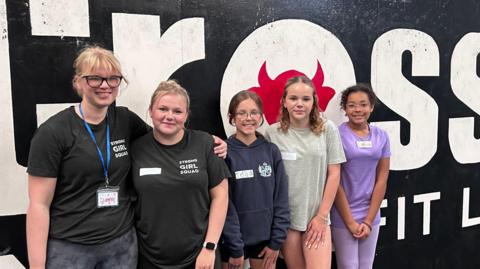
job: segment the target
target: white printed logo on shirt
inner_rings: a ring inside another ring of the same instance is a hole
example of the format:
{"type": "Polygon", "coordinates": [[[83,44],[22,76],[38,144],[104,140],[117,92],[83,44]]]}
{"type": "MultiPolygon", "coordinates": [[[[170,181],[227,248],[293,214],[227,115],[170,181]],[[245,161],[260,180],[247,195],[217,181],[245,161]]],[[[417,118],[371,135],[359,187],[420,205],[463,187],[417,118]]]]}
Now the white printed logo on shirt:
{"type": "Polygon", "coordinates": [[[128,151],[126,146],[125,139],[118,139],[120,140],[115,140],[110,142],[115,158],[120,158],[126,156],[128,156],[128,151]]]}
{"type": "Polygon", "coordinates": [[[258,170],[261,176],[264,177],[270,177],[272,173],[272,169],[270,165],[264,162],[262,165],[259,165],[258,170]]]}
{"type": "Polygon", "coordinates": [[[235,171],[235,178],[238,179],[248,178],[252,178],[254,177],[254,173],[253,170],[249,169],[251,170],[247,170],[235,171]]]}
{"type": "Polygon", "coordinates": [[[198,160],[196,158],[194,159],[183,160],[179,161],[179,165],[180,173],[181,175],[190,174],[198,174],[199,172],[198,160]]]}

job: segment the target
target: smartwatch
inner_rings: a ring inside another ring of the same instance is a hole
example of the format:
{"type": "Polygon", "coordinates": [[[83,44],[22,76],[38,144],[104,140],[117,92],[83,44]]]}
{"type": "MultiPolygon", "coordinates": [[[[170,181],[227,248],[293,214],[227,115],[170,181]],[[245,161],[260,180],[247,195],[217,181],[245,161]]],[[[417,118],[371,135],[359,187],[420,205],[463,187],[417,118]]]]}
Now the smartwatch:
{"type": "Polygon", "coordinates": [[[209,250],[216,250],[217,245],[215,243],[211,242],[204,242],[203,245],[203,247],[209,250]]]}

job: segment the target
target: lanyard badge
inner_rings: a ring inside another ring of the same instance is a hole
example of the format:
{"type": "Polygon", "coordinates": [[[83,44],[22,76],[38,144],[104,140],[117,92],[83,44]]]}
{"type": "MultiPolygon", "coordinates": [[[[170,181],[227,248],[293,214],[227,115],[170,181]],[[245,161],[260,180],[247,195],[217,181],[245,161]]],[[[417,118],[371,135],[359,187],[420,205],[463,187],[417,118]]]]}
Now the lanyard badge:
{"type": "Polygon", "coordinates": [[[117,186],[106,186],[104,187],[100,187],[97,191],[97,206],[98,208],[107,207],[114,207],[118,206],[118,199],[119,187],[117,186]]]}
{"type": "Polygon", "coordinates": [[[98,189],[97,192],[97,207],[111,207],[118,206],[118,200],[119,186],[109,186],[108,170],[110,163],[110,152],[111,148],[110,141],[110,130],[108,120],[108,114],[107,112],[106,119],[106,162],[100,148],[98,145],[92,130],[86,121],[84,117],[82,108],[80,102],[79,106],[79,110],[82,117],[85,128],[94,142],[100,161],[102,165],[105,182],[105,186],[98,189]]]}

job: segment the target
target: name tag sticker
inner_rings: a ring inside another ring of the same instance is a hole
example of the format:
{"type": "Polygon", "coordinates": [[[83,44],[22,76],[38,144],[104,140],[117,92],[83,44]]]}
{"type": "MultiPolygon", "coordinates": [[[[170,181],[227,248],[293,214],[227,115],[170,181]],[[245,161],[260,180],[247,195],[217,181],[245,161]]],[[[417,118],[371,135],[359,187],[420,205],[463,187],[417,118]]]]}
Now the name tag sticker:
{"type": "Polygon", "coordinates": [[[372,141],[356,141],[357,147],[360,148],[372,148],[372,141]]]}
{"type": "Polygon", "coordinates": [[[119,201],[118,199],[119,187],[117,186],[112,186],[110,187],[103,187],[98,189],[97,192],[97,206],[98,208],[109,207],[114,207],[118,206],[119,201]]]}
{"type": "Polygon", "coordinates": [[[254,177],[254,173],[253,170],[242,170],[240,171],[235,171],[235,178],[238,179],[248,178],[252,178],[254,177]]]}
{"type": "Polygon", "coordinates": [[[285,160],[297,160],[297,154],[294,152],[281,152],[282,159],[285,160]]]}
{"type": "Polygon", "coordinates": [[[162,170],[162,169],[158,167],[154,167],[152,168],[140,168],[139,172],[139,176],[152,175],[160,175],[162,170]]]}

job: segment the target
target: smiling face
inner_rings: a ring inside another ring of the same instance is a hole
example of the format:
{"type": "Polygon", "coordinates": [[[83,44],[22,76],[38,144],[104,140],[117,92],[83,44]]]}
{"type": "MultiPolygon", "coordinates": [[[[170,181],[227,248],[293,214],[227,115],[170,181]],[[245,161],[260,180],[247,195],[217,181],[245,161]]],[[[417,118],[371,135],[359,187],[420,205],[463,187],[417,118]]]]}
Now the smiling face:
{"type": "Polygon", "coordinates": [[[236,135],[238,139],[243,140],[240,138],[251,138],[255,137],[255,133],[256,129],[260,126],[262,120],[262,116],[261,109],[257,105],[254,100],[249,98],[244,100],[239,103],[233,116],[233,123],[236,128],[236,135]]]}
{"type": "Polygon", "coordinates": [[[283,101],[283,106],[288,112],[290,120],[292,127],[303,128],[309,127],[309,120],[313,105],[314,105],[313,89],[309,86],[301,82],[296,83],[292,84],[286,88],[286,95],[283,101]]]}
{"type": "Polygon", "coordinates": [[[154,127],[154,132],[157,136],[171,140],[180,141],[183,136],[184,129],[184,125],[188,117],[188,113],[187,102],[184,96],[174,93],[166,93],[157,97],[152,104],[149,111],[154,127]]]}
{"type": "Polygon", "coordinates": [[[98,67],[91,70],[75,77],[75,87],[77,91],[82,98],[83,102],[87,105],[92,106],[98,109],[107,107],[112,104],[115,100],[118,94],[119,86],[114,87],[110,87],[106,81],[103,81],[99,87],[91,87],[84,76],[96,76],[100,77],[107,78],[115,76],[122,76],[119,72],[115,70],[109,70],[104,67],[98,67]]]}
{"type": "Polygon", "coordinates": [[[363,126],[368,124],[368,120],[373,110],[373,106],[370,101],[369,97],[366,93],[361,91],[356,91],[358,92],[353,92],[348,95],[346,103],[344,108],[347,116],[349,120],[349,123],[358,126],[363,126]]]}
{"type": "Polygon", "coordinates": [[[75,75],[73,79],[73,85],[78,94],[83,98],[82,102],[88,109],[88,107],[96,109],[105,109],[114,102],[117,96],[122,75],[120,63],[116,58],[112,51],[96,46],[88,47],[82,50],[77,57],[74,62],[75,75]],[[105,78],[109,78],[110,86],[106,81],[102,80],[100,86],[95,81],[95,77],[105,78]],[[88,76],[91,81],[87,81],[87,76],[88,76]],[[116,86],[112,88],[110,85],[116,86]]]}

